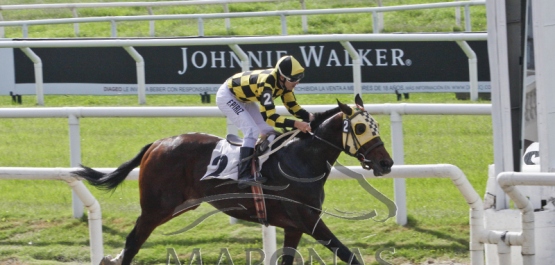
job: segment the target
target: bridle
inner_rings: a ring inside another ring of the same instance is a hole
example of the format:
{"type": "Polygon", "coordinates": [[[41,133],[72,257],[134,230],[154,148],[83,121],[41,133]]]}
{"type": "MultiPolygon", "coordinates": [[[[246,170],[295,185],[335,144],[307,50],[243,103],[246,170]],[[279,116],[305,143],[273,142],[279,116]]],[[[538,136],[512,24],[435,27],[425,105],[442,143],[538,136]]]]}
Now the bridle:
{"type": "MultiPolygon", "coordinates": [[[[380,138],[379,141],[375,143],[365,150],[361,150],[364,144],[368,143],[373,139],[379,136],[377,128],[377,122],[375,128],[368,126],[371,131],[369,132],[365,131],[364,134],[371,133],[370,139],[363,139],[365,142],[361,144],[361,142],[359,138],[353,129],[352,120],[359,115],[370,117],[366,111],[355,108],[353,109],[357,112],[349,116],[343,113],[343,147],[340,147],[332,143],[327,140],[320,137],[314,133],[311,133],[313,137],[328,144],[329,145],[349,155],[358,159],[361,164],[363,168],[368,170],[372,168],[367,165],[373,162],[366,158],[369,152],[380,146],[384,145],[380,138]],[[353,146],[348,146],[348,142],[349,138],[353,143],[353,146]],[[351,149],[355,149],[356,151],[352,153],[351,149]]],[[[373,123],[370,120],[369,123],[373,123]]],[[[364,137],[368,138],[368,135],[364,137]]],[[[375,121],[371,118],[374,123],[375,121]]]]}

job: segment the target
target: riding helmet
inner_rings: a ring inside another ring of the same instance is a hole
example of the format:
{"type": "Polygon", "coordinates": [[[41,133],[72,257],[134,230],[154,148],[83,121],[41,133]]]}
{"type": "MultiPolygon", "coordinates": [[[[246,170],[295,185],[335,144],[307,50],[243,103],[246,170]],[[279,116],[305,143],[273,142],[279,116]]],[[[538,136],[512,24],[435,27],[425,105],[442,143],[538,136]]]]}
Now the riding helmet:
{"type": "Polygon", "coordinates": [[[290,82],[295,82],[299,80],[304,77],[304,69],[301,65],[293,56],[289,55],[281,57],[277,63],[276,68],[281,75],[287,78],[290,82]]]}

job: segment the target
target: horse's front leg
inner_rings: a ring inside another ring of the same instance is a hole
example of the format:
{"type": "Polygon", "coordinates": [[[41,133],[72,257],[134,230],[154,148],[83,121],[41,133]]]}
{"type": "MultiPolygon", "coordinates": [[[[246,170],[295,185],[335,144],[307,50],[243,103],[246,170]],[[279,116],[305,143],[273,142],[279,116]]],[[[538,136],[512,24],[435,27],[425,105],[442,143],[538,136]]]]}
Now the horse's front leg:
{"type": "Polygon", "coordinates": [[[348,264],[354,265],[363,264],[359,262],[354,254],[334,235],[323,221],[324,220],[319,220],[314,230],[310,235],[319,242],[325,246],[331,251],[336,253],[337,257],[348,264]]]}
{"type": "MultiPolygon", "coordinates": [[[[289,265],[293,264],[296,252],[296,249],[299,243],[303,233],[295,228],[284,228],[284,241],[283,248],[284,252],[282,256],[281,265],[289,265]]],[[[270,253],[273,257],[278,258],[274,256],[278,253],[270,253]]],[[[271,264],[276,264],[275,260],[272,260],[271,264]]]]}

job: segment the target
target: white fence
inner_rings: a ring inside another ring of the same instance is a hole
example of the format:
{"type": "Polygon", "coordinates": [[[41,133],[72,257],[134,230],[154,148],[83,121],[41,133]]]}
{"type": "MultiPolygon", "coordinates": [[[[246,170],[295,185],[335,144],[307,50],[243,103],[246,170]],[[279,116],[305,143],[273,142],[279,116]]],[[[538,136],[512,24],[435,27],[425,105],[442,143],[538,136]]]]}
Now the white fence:
{"type": "MultiPolygon", "coordinates": [[[[152,7],[177,6],[204,5],[210,5],[221,4],[225,13],[229,13],[229,4],[238,3],[269,2],[276,1],[274,0],[191,0],[187,1],[171,1],[149,2],[117,2],[95,3],[79,3],[43,4],[34,4],[12,5],[0,5],[0,11],[5,10],[20,10],[43,9],[68,9],[71,11],[74,18],[79,17],[77,8],[103,8],[126,7],[145,7],[151,17],[154,14],[152,7]]],[[[155,25],[153,20],[150,21],[150,35],[154,37],[155,31],[155,25]]],[[[79,24],[74,22],[74,30],[75,36],[79,36],[79,24]]],[[[5,37],[4,28],[0,25],[0,38],[5,37]]],[[[22,25],[24,38],[26,37],[27,31],[27,26],[22,25]]],[[[225,20],[228,31],[230,27],[230,21],[228,17],[225,20]]],[[[0,21],[4,20],[1,11],[0,13],[0,21]]],[[[303,7],[304,7],[304,0],[300,0],[303,7]]]]}
{"type": "MultiPolygon", "coordinates": [[[[534,212],[530,200],[513,187],[520,185],[555,185],[554,173],[527,173],[505,172],[500,174],[497,178],[500,184],[522,212],[522,232],[512,232],[491,230],[485,229],[483,202],[461,170],[456,166],[444,164],[436,165],[397,165],[393,167],[391,173],[379,178],[391,178],[395,180],[409,178],[449,178],[458,189],[470,207],[470,242],[469,246],[471,265],[484,265],[484,244],[490,244],[497,245],[500,264],[511,264],[511,260],[509,246],[522,246],[523,264],[536,264],[537,254],[534,242],[535,235],[534,212]]],[[[91,260],[91,264],[97,265],[104,255],[103,250],[102,222],[100,206],[84,185],[69,173],[77,168],[0,168],[0,179],[14,179],[35,180],[39,179],[60,180],[65,180],[85,203],[89,211],[89,229],[91,260]]],[[[263,240],[266,253],[275,253],[275,233],[269,237],[265,236],[263,240]]],[[[372,172],[364,170],[359,166],[346,167],[351,171],[368,178],[372,178],[372,172]]],[[[333,167],[330,173],[330,179],[343,179],[348,178],[333,167]]],[[[128,180],[137,179],[140,169],[135,169],[129,174],[128,180]]],[[[96,168],[103,172],[111,172],[115,168],[96,168]]],[[[551,262],[553,254],[546,260],[551,262]]]]}
{"type": "MultiPolygon", "coordinates": [[[[471,208],[470,217],[471,227],[470,240],[471,242],[470,247],[471,259],[478,261],[471,264],[478,265],[483,264],[484,256],[484,246],[479,240],[484,232],[483,215],[484,210],[482,200],[469,182],[464,174],[460,169],[452,165],[441,164],[437,165],[421,165],[393,166],[391,173],[380,178],[392,178],[395,180],[404,180],[404,178],[450,178],[452,182],[459,190],[471,208]]],[[[102,222],[99,204],[82,183],[71,176],[70,172],[77,168],[0,168],[0,179],[26,179],[31,180],[38,179],[65,180],[71,185],[74,191],[78,191],[80,198],[87,198],[87,206],[89,210],[89,229],[91,261],[91,265],[97,265],[104,255],[103,250],[102,222]]],[[[275,253],[276,247],[275,229],[273,233],[265,233],[263,230],[263,241],[265,253],[275,253]]],[[[354,167],[346,167],[351,171],[360,174],[366,177],[373,177],[372,171],[363,170],[360,166],[354,167]]],[[[334,168],[330,173],[330,179],[346,179],[347,177],[334,168]]],[[[136,179],[140,170],[135,168],[127,179],[136,179]]],[[[97,170],[105,172],[110,172],[116,169],[105,168],[97,170]]],[[[264,265],[270,265],[270,259],[264,261],[264,265]]]]}
{"type": "MultiPolygon", "coordinates": [[[[251,12],[218,13],[206,14],[161,15],[125,16],[95,17],[50,19],[46,19],[19,21],[0,21],[0,37],[4,37],[3,32],[3,27],[12,26],[22,27],[22,32],[23,38],[28,38],[28,27],[34,25],[71,24],[88,23],[107,22],[111,23],[111,37],[117,37],[117,22],[130,21],[150,21],[150,37],[155,35],[154,20],[179,20],[190,19],[198,21],[198,36],[204,36],[204,20],[209,19],[226,19],[226,28],[229,33],[230,27],[229,18],[236,18],[261,17],[280,17],[281,23],[281,31],[282,35],[287,35],[287,16],[302,16],[303,32],[308,34],[308,25],[306,16],[311,15],[323,15],[363,13],[372,14],[373,22],[373,33],[379,33],[380,24],[378,20],[378,14],[387,12],[442,8],[457,8],[464,7],[465,25],[465,31],[471,32],[470,6],[485,5],[485,1],[461,1],[459,2],[451,2],[427,4],[379,7],[357,8],[318,9],[308,10],[294,10],[251,12]]],[[[78,26],[74,26],[75,35],[79,36],[78,26]]],[[[1,10],[9,6],[0,6],[1,10]]],[[[302,2],[304,9],[304,2],[302,2]]]]}
{"type": "MultiPolygon", "coordinates": [[[[87,117],[225,117],[217,107],[67,107],[63,108],[20,108],[0,109],[0,118],[68,118],[70,151],[70,167],[77,167],[81,162],[80,125],[80,118],[87,117]]],[[[390,115],[391,127],[391,137],[393,158],[396,165],[404,165],[404,149],[403,136],[402,115],[491,115],[491,104],[412,104],[403,103],[399,104],[364,105],[368,113],[390,115]]],[[[404,180],[400,179],[395,181],[395,200],[399,209],[396,222],[403,225],[407,223],[405,189],[404,180]]],[[[306,109],[311,112],[321,112],[334,107],[330,105],[305,105],[306,109]]],[[[79,217],[83,214],[79,204],[74,204],[74,216],[79,217]]],[[[289,115],[283,106],[277,106],[277,112],[282,115],[289,115]]]]}
{"type": "MultiPolygon", "coordinates": [[[[66,107],[62,108],[18,108],[0,109],[0,118],[68,118],[70,146],[70,167],[77,167],[81,162],[80,125],[80,118],[93,117],[223,117],[222,113],[215,107],[66,107]]],[[[73,203],[74,217],[79,217],[83,215],[83,204],[77,200],[80,199],[89,210],[89,227],[91,242],[91,255],[93,264],[98,264],[103,255],[100,206],[83,184],[69,175],[70,169],[0,168],[0,179],[20,178],[18,179],[62,179],[68,182],[73,190],[73,203]]],[[[391,127],[391,136],[393,159],[397,165],[404,165],[404,147],[403,138],[402,115],[491,115],[491,104],[412,104],[402,103],[400,104],[368,104],[364,107],[369,113],[390,115],[391,127]]],[[[412,169],[416,166],[407,166],[408,170],[401,174],[396,174],[398,166],[396,166],[388,177],[394,178],[395,202],[397,206],[396,223],[403,225],[407,223],[405,178],[416,177],[455,177],[460,181],[455,183],[466,198],[468,203],[477,203],[475,192],[464,175],[459,174],[453,175],[438,174],[435,167],[412,169]]],[[[264,238],[264,246],[271,252],[275,247],[275,232],[264,230],[265,235],[269,234],[271,238],[264,238]]],[[[311,112],[321,112],[331,108],[336,105],[306,105],[306,109],[311,112]]],[[[474,244],[479,248],[474,250],[471,243],[471,250],[474,255],[484,255],[479,243],[474,244]]],[[[348,167],[353,171],[369,176],[367,171],[361,171],[360,167],[348,167]]],[[[282,115],[287,115],[285,108],[280,106],[276,110],[282,115]]],[[[138,168],[131,175],[129,179],[136,178],[138,174],[138,168]]],[[[473,211],[483,211],[483,207],[475,207],[471,204],[473,211]]],[[[330,178],[338,177],[338,173],[334,170],[330,178]]],[[[478,212],[476,216],[484,216],[478,212]]],[[[105,172],[113,169],[104,169],[105,172]]]]}

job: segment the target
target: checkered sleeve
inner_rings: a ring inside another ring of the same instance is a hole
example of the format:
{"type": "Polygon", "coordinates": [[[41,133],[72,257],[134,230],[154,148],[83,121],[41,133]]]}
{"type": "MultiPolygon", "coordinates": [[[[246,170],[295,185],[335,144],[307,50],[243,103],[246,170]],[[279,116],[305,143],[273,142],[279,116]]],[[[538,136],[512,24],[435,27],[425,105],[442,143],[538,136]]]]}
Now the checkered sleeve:
{"type": "Polygon", "coordinates": [[[288,119],[276,113],[276,110],[273,99],[273,90],[270,88],[264,88],[260,95],[259,99],[260,105],[260,111],[262,116],[267,123],[271,126],[281,128],[290,127],[294,127],[294,120],[288,119]]]}
{"type": "Polygon", "coordinates": [[[283,103],[288,111],[293,115],[298,118],[302,119],[304,121],[308,121],[309,119],[309,112],[302,108],[296,101],[295,95],[294,95],[293,91],[287,91],[282,94],[281,98],[283,103]]]}

